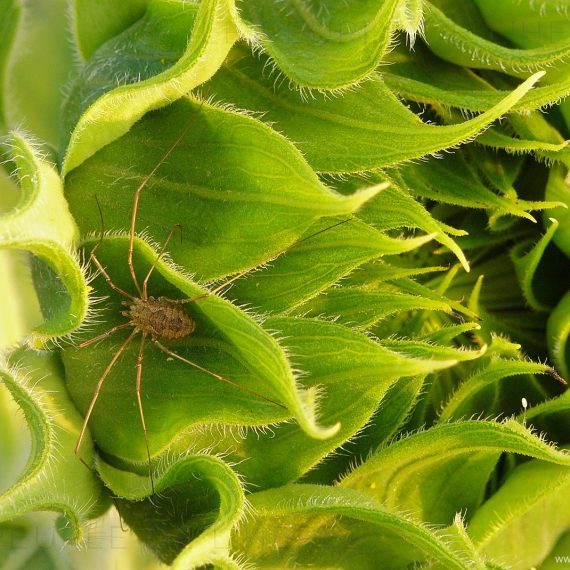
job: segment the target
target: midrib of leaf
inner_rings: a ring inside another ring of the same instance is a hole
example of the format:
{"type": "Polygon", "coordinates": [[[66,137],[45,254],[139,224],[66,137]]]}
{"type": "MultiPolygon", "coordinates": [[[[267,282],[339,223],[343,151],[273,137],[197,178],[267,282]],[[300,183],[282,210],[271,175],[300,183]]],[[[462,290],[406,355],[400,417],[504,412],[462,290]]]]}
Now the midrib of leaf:
{"type": "MultiPolygon", "coordinates": [[[[191,195],[223,203],[231,202],[256,203],[267,205],[291,206],[291,198],[283,193],[278,194],[262,193],[254,191],[248,192],[247,188],[242,188],[239,193],[228,194],[227,189],[218,189],[212,186],[201,186],[197,184],[188,185],[181,182],[179,183],[163,178],[159,185],[166,190],[182,196],[191,195]]],[[[297,195],[295,205],[299,209],[311,213],[318,211],[325,213],[327,208],[317,202],[312,201],[308,198],[304,199],[297,195]]],[[[250,149],[255,151],[281,163],[283,167],[290,168],[290,162],[283,160],[270,152],[260,152],[259,147],[251,146],[250,149]]],[[[124,173],[124,169],[120,169],[117,165],[111,168],[105,166],[105,174],[119,179],[124,173]]],[[[298,182],[306,185],[307,181],[299,172],[291,170],[292,178],[297,178],[298,182]]],[[[335,203],[331,199],[330,206],[330,214],[339,213],[335,203]]],[[[238,145],[231,147],[227,145],[219,145],[218,148],[230,148],[239,149],[238,145]]],[[[265,179],[270,182],[272,178],[270,174],[264,174],[265,179]]],[[[251,172],[251,178],[256,173],[251,172]]],[[[248,149],[241,147],[244,151],[248,149]]]]}

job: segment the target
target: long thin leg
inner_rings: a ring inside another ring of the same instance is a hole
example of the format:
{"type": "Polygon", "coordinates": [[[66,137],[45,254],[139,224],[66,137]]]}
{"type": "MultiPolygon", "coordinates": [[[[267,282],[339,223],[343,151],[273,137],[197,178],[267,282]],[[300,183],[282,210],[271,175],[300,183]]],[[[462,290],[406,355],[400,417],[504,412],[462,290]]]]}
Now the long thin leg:
{"type": "Polygon", "coordinates": [[[94,262],[98,269],[105,279],[107,283],[113,290],[130,299],[135,301],[135,297],[122,289],[115,285],[103,266],[94,253],[95,249],[98,247],[98,243],[93,250],[90,255],[90,259],[94,262]]]}
{"type": "Polygon", "coordinates": [[[155,337],[153,341],[158,347],[158,348],[168,355],[179,360],[204,372],[223,382],[224,382],[236,388],[256,396],[270,403],[286,409],[284,405],[268,398],[256,391],[238,384],[201,366],[181,356],[169,349],[158,341],[155,337]]]}
{"type": "Polygon", "coordinates": [[[100,235],[98,241],[91,251],[90,254],[89,260],[93,262],[104,277],[107,283],[112,289],[126,297],[134,301],[134,297],[122,289],[116,286],[95,254],[96,250],[100,247],[104,237],[104,223],[102,210],[96,194],[95,197],[100,219],[100,235]]]}
{"type": "Polygon", "coordinates": [[[168,300],[176,304],[184,304],[193,302],[210,297],[218,293],[233,282],[244,276],[261,265],[268,262],[281,254],[283,252],[280,252],[273,256],[264,260],[254,267],[245,270],[235,275],[218,286],[212,290],[198,296],[190,298],[182,299],[170,299],[168,300]]]}
{"type": "Polygon", "coordinates": [[[84,348],[101,340],[111,335],[115,332],[124,329],[128,327],[132,327],[132,323],[124,323],[119,325],[115,326],[103,333],[95,337],[81,343],[77,345],[77,348],[84,348]]]}
{"type": "Polygon", "coordinates": [[[93,410],[100,393],[104,381],[122,354],[129,343],[138,332],[138,330],[134,329],[127,339],[123,343],[110,361],[98,382],[95,392],[88,409],[75,447],[74,452],[77,458],[81,460],[90,470],[91,468],[83,459],[80,454],[80,449],[86,430],[89,421],[93,410]]]}
{"type": "Polygon", "coordinates": [[[181,224],[176,224],[170,231],[159,253],[155,259],[146,276],[143,282],[143,287],[142,296],[143,300],[148,300],[147,291],[148,282],[158,262],[164,254],[166,250],[168,244],[172,238],[176,229],[181,229],[181,224]]]}
{"type": "Polygon", "coordinates": [[[151,482],[152,494],[154,494],[154,483],[151,466],[151,459],[148,438],[148,434],[144,414],[141,395],[142,376],[142,372],[144,352],[144,347],[147,335],[144,331],[142,334],[137,362],[136,389],[137,399],[140,417],[143,430],[147,454],[148,463],[149,477],[151,482]]]}
{"type": "Polygon", "coordinates": [[[347,218],[299,240],[290,247],[282,250],[263,260],[259,263],[233,276],[212,290],[195,297],[185,299],[169,300],[177,304],[182,304],[194,302],[217,294],[229,285],[254,270],[268,262],[280,256],[293,248],[300,243],[318,235],[333,228],[348,222],[352,218],[347,218]]]}
{"type": "Polygon", "coordinates": [[[137,217],[140,194],[147,184],[156,174],[158,170],[164,163],[187,134],[194,123],[192,121],[184,130],[181,134],[171,145],[151,171],[142,181],[135,191],[134,195],[130,229],[129,238],[128,264],[133,281],[141,297],[143,296],[143,292],[140,286],[134,269],[133,260],[133,256],[135,229],[137,217]]]}

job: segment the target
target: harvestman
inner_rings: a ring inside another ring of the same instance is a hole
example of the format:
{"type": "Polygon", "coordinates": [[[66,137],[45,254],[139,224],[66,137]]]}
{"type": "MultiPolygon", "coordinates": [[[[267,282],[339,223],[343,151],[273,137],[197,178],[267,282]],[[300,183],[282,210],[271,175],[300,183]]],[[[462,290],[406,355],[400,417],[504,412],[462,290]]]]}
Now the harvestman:
{"type": "Polygon", "coordinates": [[[89,258],[112,289],[127,299],[121,302],[126,308],[121,314],[130,320],[114,327],[101,334],[77,345],[78,348],[83,348],[100,341],[121,330],[132,328],[131,332],[111,359],[98,381],[94,394],[88,408],[74,451],[75,455],[89,468],[81,456],[80,449],[89,421],[105,380],[127,347],[137,334],[141,334],[141,338],[136,367],[136,391],[138,407],[145,441],[151,484],[154,492],[148,436],[141,396],[141,387],[145,341],[149,338],[165,354],[210,375],[215,378],[281,407],[286,407],[266,397],[254,390],[244,387],[177,354],[164,345],[161,341],[182,339],[190,335],[195,329],[195,322],[192,316],[183,310],[181,305],[197,301],[217,294],[233,282],[251,271],[251,268],[239,273],[213,289],[196,297],[181,299],[173,299],[163,296],[156,298],[148,294],[148,282],[158,262],[164,254],[167,246],[176,230],[176,226],[170,231],[165,242],[148,271],[141,285],[135,271],[133,261],[134,242],[139,200],[141,192],[189,131],[189,125],[169,148],[151,171],[142,181],[135,191],[134,196],[129,236],[128,267],[138,296],[129,293],[115,284],[95,254],[103,239],[102,231],[98,242],[91,251],[89,258]]]}

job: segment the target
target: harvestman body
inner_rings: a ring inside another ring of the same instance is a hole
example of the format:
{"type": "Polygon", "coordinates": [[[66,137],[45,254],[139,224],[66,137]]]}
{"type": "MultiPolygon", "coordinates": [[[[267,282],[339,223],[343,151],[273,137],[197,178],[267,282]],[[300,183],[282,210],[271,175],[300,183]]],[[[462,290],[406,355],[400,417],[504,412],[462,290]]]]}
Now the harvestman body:
{"type": "Polygon", "coordinates": [[[163,352],[167,355],[204,372],[217,379],[256,396],[266,401],[284,408],[282,404],[274,401],[253,390],[240,385],[197,364],[177,354],[165,346],[161,341],[183,339],[194,332],[196,325],[195,320],[180,305],[197,301],[217,294],[234,281],[247,274],[251,269],[240,272],[212,290],[196,297],[183,299],[172,299],[165,297],[156,298],[148,294],[148,282],[158,262],[164,254],[167,246],[177,227],[171,230],[163,246],[154,261],[141,285],[134,269],[133,258],[135,231],[140,194],[157,171],[190,130],[189,125],[165,153],[153,169],[142,181],[135,191],[134,196],[129,237],[128,264],[133,283],[139,296],[132,295],[115,284],[97,257],[96,252],[103,239],[103,233],[91,252],[89,258],[112,289],[127,299],[122,302],[126,309],[121,314],[128,318],[127,322],[113,327],[100,335],[78,344],[77,348],[83,348],[102,340],[118,331],[131,328],[131,332],[111,359],[98,381],[95,391],[87,411],[74,451],[75,455],[88,467],[80,453],[81,446],[89,421],[105,380],[127,347],[137,334],[141,334],[136,373],[136,392],[139,413],[143,430],[147,454],[151,484],[154,492],[148,436],[141,397],[141,386],[145,343],[148,337],[163,352]]]}

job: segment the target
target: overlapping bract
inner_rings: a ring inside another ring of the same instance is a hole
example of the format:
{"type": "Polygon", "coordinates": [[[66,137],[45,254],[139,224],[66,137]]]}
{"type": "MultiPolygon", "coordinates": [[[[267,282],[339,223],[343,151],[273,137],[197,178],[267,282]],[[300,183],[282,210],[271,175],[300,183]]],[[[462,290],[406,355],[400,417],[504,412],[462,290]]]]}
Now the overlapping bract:
{"type": "MultiPolygon", "coordinates": [[[[569,35],[538,41],[530,31],[507,24],[503,5],[497,2],[388,0],[358,2],[204,0],[199,4],[161,0],[97,4],[75,0],[72,29],[82,65],[65,97],[59,158],[65,181],[25,134],[12,134],[3,150],[22,189],[20,205],[0,218],[0,247],[28,250],[35,256],[33,276],[45,320],[29,337],[36,348],[51,340],[65,342],[61,352],[50,356],[18,355],[41,379],[35,389],[11,361],[1,376],[29,424],[35,450],[23,475],[0,499],[1,520],[39,508],[63,512],[72,526],[65,539],[79,541],[81,523],[107,506],[99,479],[86,470],[74,488],[68,487],[76,433],[93,391],[121,336],[111,336],[85,351],[62,339],[86,319],[88,294],[108,297],[95,322],[77,338],[89,338],[122,321],[120,298],[99,275],[90,285],[73,248],[80,244],[89,253],[100,233],[99,202],[107,235],[97,253],[114,281],[134,293],[126,260],[133,192],[185,129],[189,132],[143,190],[137,227],[147,232],[135,241],[135,264],[142,277],[172,226],[180,224],[182,237],[168,245],[173,263],[161,259],[150,283],[151,294],[185,298],[203,291],[204,284],[277,258],[240,279],[225,296],[187,306],[198,322],[197,334],[177,343],[175,351],[283,405],[277,406],[168,359],[151,347],[145,353],[143,391],[157,497],[152,495],[134,386],[137,346],[130,347],[108,379],[89,426],[99,451],[86,450],[126,522],[174,568],[221,567],[334,564],[361,568],[431,563],[434,568],[485,568],[489,562],[527,568],[546,559],[569,524],[557,507],[568,499],[568,454],[535,435],[533,425],[549,439],[567,445],[568,397],[559,393],[555,369],[542,363],[548,352],[561,375],[568,375],[569,316],[568,285],[569,219],[567,104],[557,105],[569,93],[569,35]],[[524,553],[504,550],[504,541],[532,544],[524,553]],[[536,496],[524,492],[537,480],[545,482],[536,496]],[[534,458],[519,467],[517,454],[534,458]],[[560,114],[536,111],[552,105],[560,114]],[[64,380],[74,404],[63,395],[64,380]]],[[[8,129],[26,106],[10,97],[9,73],[26,32],[18,3],[3,0],[0,71],[2,127],[8,129]]],[[[553,0],[537,11],[534,2],[507,1],[519,18],[568,30],[568,14],[553,0]]],[[[27,127],[41,137],[43,132],[33,120],[27,127]]]]}

